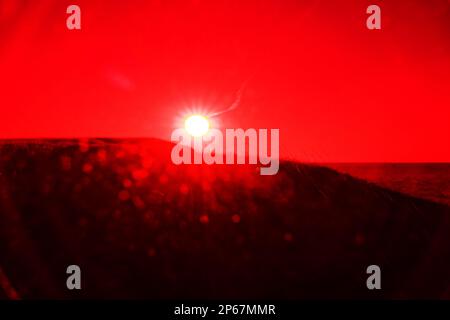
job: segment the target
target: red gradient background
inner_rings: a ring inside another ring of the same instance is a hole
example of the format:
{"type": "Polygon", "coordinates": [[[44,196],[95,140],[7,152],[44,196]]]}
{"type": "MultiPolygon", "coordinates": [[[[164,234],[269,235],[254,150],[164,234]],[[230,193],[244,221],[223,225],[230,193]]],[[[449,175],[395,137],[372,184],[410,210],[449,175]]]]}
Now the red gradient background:
{"type": "Polygon", "coordinates": [[[281,157],[305,161],[334,162],[450,162],[450,4],[448,0],[344,1],[142,1],[70,1],[50,0],[28,1],[0,0],[0,138],[147,137],[169,138],[177,117],[191,107],[212,111],[224,110],[235,101],[238,92],[243,88],[238,108],[219,117],[221,125],[228,128],[281,128],[281,157]],[[367,5],[378,4],[382,9],[382,30],[369,31],[365,26],[367,5]],[[82,9],[82,31],[66,30],[66,7],[77,3],[82,9]]]}

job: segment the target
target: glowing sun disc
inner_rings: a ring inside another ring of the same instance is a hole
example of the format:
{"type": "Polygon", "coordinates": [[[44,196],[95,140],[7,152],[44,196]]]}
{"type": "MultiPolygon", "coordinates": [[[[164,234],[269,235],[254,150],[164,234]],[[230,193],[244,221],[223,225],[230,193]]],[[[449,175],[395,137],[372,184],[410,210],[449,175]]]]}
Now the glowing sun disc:
{"type": "Polygon", "coordinates": [[[185,128],[186,131],[192,136],[196,137],[200,137],[204,135],[208,132],[210,125],[210,124],[207,118],[201,115],[192,115],[187,118],[186,119],[184,124],[185,128]]]}

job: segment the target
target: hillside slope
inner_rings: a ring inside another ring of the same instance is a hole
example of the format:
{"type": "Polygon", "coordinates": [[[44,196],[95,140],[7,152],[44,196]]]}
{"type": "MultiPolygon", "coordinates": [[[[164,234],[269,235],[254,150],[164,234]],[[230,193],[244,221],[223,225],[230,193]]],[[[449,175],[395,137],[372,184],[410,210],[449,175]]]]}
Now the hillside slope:
{"type": "Polygon", "coordinates": [[[171,144],[159,140],[128,139],[117,140],[4,141],[0,146],[0,265],[10,283],[22,298],[274,298],[279,299],[322,298],[449,298],[450,276],[450,239],[447,235],[450,225],[450,211],[448,207],[393,192],[322,167],[284,162],[277,176],[259,176],[259,168],[251,166],[173,166],[170,161],[171,144]],[[71,264],[80,265],[83,277],[83,290],[76,292],[66,290],[66,267],[71,264]],[[366,290],[366,267],[372,264],[380,265],[382,272],[382,291],[366,290]]]}

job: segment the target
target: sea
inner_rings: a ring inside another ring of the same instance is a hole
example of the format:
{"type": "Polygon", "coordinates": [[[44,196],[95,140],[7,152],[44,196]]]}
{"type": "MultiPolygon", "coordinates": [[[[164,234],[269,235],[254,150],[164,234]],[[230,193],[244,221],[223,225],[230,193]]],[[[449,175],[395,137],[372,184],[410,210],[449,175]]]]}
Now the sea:
{"type": "Polygon", "coordinates": [[[334,163],[324,165],[339,172],[348,174],[354,177],[368,181],[389,189],[420,198],[426,199],[450,205],[450,163],[334,163]]]}

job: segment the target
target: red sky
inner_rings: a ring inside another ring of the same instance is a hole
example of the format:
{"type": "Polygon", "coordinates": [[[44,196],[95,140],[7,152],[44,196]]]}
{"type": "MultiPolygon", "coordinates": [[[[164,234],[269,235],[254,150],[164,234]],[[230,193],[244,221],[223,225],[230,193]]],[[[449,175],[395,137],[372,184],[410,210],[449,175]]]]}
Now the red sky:
{"type": "Polygon", "coordinates": [[[282,157],[310,161],[395,161],[450,161],[450,3],[446,0],[346,1],[294,0],[252,1],[148,1],[140,0],[120,1],[2,0],[0,7],[0,138],[73,137],[114,137],[147,136],[168,139],[180,114],[193,107],[209,111],[225,110],[234,100],[242,87],[239,108],[218,117],[223,128],[280,128],[282,157]],[[66,30],[66,6],[77,3],[82,9],[82,31],[66,30]],[[382,31],[371,31],[366,28],[366,7],[376,3],[382,8],[382,31]]]}

